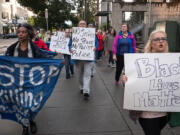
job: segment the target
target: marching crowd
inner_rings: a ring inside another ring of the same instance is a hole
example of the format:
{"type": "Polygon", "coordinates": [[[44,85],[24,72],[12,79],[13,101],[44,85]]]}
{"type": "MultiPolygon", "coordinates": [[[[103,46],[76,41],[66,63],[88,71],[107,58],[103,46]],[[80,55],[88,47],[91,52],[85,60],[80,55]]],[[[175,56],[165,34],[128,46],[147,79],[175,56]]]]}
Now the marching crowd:
{"type": "MultiPolygon", "coordinates": [[[[80,93],[83,95],[85,100],[89,99],[90,95],[90,85],[91,79],[94,75],[93,71],[94,69],[94,64],[99,61],[101,61],[103,55],[108,56],[107,66],[109,67],[116,68],[115,77],[114,76],[115,85],[119,85],[119,79],[124,83],[128,82],[128,77],[124,74],[120,79],[124,66],[124,53],[136,53],[136,41],[134,35],[129,31],[129,27],[127,23],[122,23],[120,32],[116,33],[115,29],[111,26],[108,31],[97,30],[95,37],[95,44],[94,48],[95,56],[95,61],[79,60],[71,60],[71,55],[65,54],[63,55],[65,62],[66,79],[70,79],[73,74],[77,74],[78,76],[80,93]],[[77,73],[74,72],[74,65],[77,69],[77,73]]],[[[18,41],[9,47],[6,52],[6,56],[24,57],[39,58],[52,58],[60,53],[57,52],[52,52],[49,48],[50,41],[52,33],[47,33],[42,29],[38,34],[38,29],[28,24],[19,25],[17,33],[18,37],[18,41]]],[[[138,119],[146,135],[160,135],[161,131],[167,122],[167,113],[157,112],[143,112],[137,113],[133,113],[137,115],[132,117],[136,120],[138,119]]],[[[167,36],[165,32],[161,31],[154,31],[150,36],[147,44],[145,48],[145,53],[161,53],[168,52],[167,36]]],[[[69,46],[69,51],[72,52],[72,29],[66,29],[64,30],[60,30],[65,32],[65,36],[70,39],[69,46]]],[[[30,129],[31,133],[37,133],[37,127],[34,118],[30,117],[30,129]]],[[[78,27],[87,28],[85,27],[93,28],[93,24],[86,24],[86,21],[82,20],[78,23],[78,27]]],[[[22,135],[29,135],[29,127],[23,127],[23,131],[22,135]]]]}

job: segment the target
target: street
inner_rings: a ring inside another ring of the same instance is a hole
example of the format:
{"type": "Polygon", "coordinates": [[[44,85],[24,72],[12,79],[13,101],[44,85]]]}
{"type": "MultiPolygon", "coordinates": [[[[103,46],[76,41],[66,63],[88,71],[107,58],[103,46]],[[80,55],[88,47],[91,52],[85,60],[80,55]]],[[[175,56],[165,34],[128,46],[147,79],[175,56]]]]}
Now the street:
{"type": "MultiPolygon", "coordinates": [[[[107,67],[107,59],[105,56],[102,61],[95,64],[95,73],[92,79],[91,84],[91,88],[90,99],[86,101],[80,93],[78,86],[77,71],[71,79],[65,79],[65,69],[63,68],[60,76],[53,93],[41,111],[40,111],[35,120],[38,127],[38,131],[37,135],[142,135],[144,134],[138,122],[136,124],[132,121],[130,119],[128,115],[128,111],[123,109],[123,96],[124,90],[121,83],[119,85],[115,85],[114,76],[115,72],[115,68],[107,67]]],[[[0,120],[0,135],[21,135],[22,129],[20,125],[14,122],[7,120],[0,120]]],[[[0,39],[0,54],[2,54],[8,46],[18,39],[5,39],[7,40],[0,39]]],[[[180,128],[171,128],[167,125],[163,130],[162,135],[179,135],[180,128]]]]}
{"type": "Polygon", "coordinates": [[[12,38],[8,39],[0,39],[0,55],[1,55],[5,52],[7,47],[12,44],[16,42],[17,40],[17,38],[12,38]]]}

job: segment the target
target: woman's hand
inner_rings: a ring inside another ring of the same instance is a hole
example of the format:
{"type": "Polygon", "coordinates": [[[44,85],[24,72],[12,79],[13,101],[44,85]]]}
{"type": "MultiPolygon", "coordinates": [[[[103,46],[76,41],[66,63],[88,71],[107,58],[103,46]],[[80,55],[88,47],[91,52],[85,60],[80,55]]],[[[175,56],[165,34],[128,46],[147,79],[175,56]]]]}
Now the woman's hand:
{"type": "Polygon", "coordinates": [[[117,59],[116,55],[113,55],[113,60],[116,61],[117,61],[117,59]]]}
{"type": "Polygon", "coordinates": [[[128,78],[126,75],[123,75],[121,78],[122,83],[125,84],[127,82],[128,78]]]}
{"type": "Polygon", "coordinates": [[[96,48],[94,48],[93,50],[95,53],[96,49],[96,48]]]}

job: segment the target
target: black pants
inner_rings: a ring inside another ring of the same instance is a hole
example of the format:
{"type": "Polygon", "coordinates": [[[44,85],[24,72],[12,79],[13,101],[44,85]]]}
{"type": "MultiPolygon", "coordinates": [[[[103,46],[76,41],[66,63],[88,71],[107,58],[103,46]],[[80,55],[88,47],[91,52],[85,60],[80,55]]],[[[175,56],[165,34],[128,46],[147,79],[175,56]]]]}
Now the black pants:
{"type": "Polygon", "coordinates": [[[112,51],[109,51],[109,65],[110,63],[114,64],[113,56],[112,51]]]}
{"type": "Polygon", "coordinates": [[[145,134],[146,135],[159,135],[161,134],[161,130],[164,128],[168,121],[168,120],[167,116],[163,116],[165,117],[151,118],[139,118],[139,122],[141,126],[142,127],[145,134]]]}
{"type": "Polygon", "coordinates": [[[116,55],[117,59],[116,64],[116,69],[115,80],[118,81],[119,81],[120,76],[124,66],[124,55],[116,55]]]}

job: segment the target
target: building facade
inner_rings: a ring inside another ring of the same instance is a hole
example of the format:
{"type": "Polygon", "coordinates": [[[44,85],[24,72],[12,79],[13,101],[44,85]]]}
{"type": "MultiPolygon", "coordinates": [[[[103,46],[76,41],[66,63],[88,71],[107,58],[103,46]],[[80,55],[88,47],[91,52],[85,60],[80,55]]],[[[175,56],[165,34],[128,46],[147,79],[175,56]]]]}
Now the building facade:
{"type": "Polygon", "coordinates": [[[144,14],[144,19],[142,23],[144,24],[143,34],[144,36],[143,41],[146,42],[148,37],[148,31],[150,27],[152,27],[155,22],[162,21],[175,21],[180,22],[180,3],[178,4],[177,2],[174,6],[173,3],[167,3],[161,0],[158,2],[152,2],[151,5],[148,3],[123,3],[123,4],[118,1],[113,2],[112,9],[112,25],[118,32],[120,29],[120,27],[123,21],[124,16],[123,15],[124,12],[143,12],[144,14]]]}
{"type": "Polygon", "coordinates": [[[27,20],[28,18],[33,16],[34,14],[26,8],[21,6],[17,1],[18,0],[0,0],[0,34],[5,34],[11,32],[13,32],[13,26],[15,26],[20,23],[27,22],[27,20]]]}
{"type": "Polygon", "coordinates": [[[107,23],[108,21],[110,26],[111,24],[111,18],[112,6],[112,2],[106,2],[102,0],[99,0],[99,2],[98,7],[99,5],[98,10],[98,14],[97,12],[98,18],[98,25],[99,27],[103,25],[107,25],[107,23]]]}

